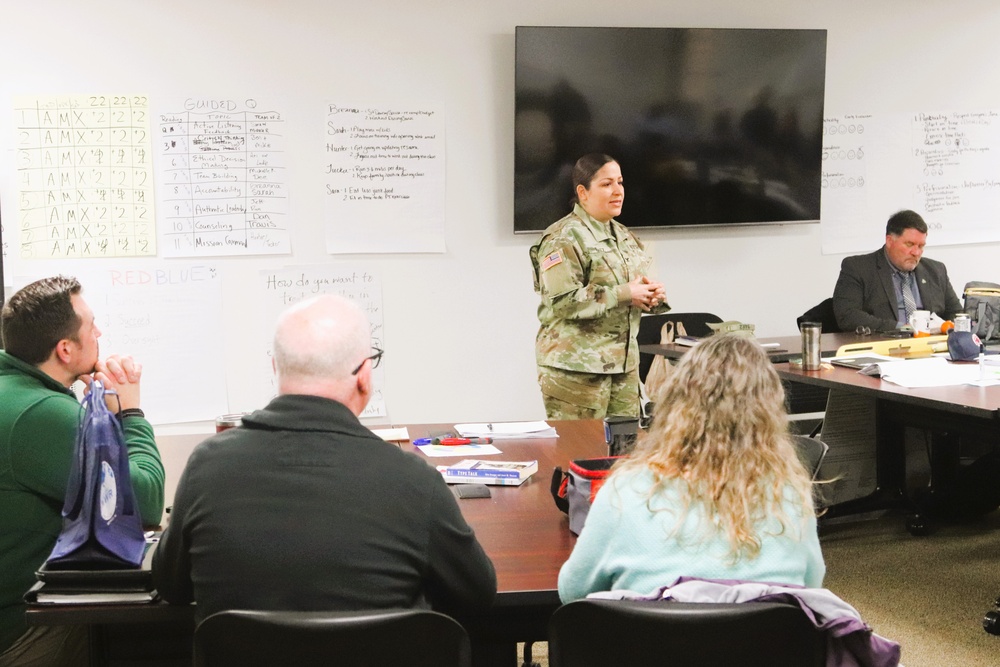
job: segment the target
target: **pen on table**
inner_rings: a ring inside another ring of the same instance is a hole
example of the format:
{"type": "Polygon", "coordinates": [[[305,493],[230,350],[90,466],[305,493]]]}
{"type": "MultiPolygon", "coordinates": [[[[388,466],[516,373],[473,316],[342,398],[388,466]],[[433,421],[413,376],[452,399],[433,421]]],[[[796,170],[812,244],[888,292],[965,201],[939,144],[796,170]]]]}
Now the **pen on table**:
{"type": "Polygon", "coordinates": [[[433,444],[438,445],[450,446],[472,444],[488,444],[492,443],[492,438],[473,438],[451,437],[437,437],[433,438],[419,438],[412,441],[415,446],[429,445],[433,444]]]}
{"type": "Polygon", "coordinates": [[[461,437],[447,437],[443,438],[435,438],[432,444],[443,445],[447,446],[452,445],[481,444],[488,444],[492,443],[492,438],[486,437],[467,438],[461,437]]]}

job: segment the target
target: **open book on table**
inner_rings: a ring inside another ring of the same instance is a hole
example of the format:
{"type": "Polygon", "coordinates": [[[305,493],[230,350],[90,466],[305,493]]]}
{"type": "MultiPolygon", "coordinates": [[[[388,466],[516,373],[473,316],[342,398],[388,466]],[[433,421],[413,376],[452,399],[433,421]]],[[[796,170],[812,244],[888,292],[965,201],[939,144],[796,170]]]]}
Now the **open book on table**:
{"type": "Polygon", "coordinates": [[[894,357],[868,352],[864,352],[851,355],[847,355],[823,359],[833,364],[855,369],[863,374],[878,377],[882,375],[884,370],[883,365],[904,362],[905,360],[898,357],[894,357]]]}

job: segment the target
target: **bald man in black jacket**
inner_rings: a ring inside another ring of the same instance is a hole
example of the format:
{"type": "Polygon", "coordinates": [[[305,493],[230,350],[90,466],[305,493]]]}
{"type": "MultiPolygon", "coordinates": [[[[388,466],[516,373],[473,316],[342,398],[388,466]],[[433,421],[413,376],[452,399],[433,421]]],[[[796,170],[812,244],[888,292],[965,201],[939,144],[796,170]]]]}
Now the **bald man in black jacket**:
{"type": "Polygon", "coordinates": [[[382,352],[371,353],[369,324],[358,308],[341,297],[324,296],[294,306],[280,317],[275,337],[274,360],[280,394],[265,407],[243,418],[243,426],[212,436],[192,453],[179,483],[170,522],[154,555],[153,576],[156,589],[167,602],[185,604],[196,600],[198,619],[224,609],[291,610],[352,610],[429,607],[452,613],[487,609],[496,594],[496,573],[440,474],[423,460],[381,440],[357,420],[371,396],[371,371],[382,352]]]}

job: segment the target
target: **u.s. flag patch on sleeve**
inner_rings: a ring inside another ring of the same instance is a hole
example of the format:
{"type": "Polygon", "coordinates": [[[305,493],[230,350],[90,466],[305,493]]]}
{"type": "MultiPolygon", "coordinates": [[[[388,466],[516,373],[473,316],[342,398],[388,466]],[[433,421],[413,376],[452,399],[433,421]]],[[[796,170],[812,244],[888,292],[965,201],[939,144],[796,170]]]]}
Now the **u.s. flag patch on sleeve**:
{"type": "Polygon", "coordinates": [[[556,251],[544,257],[540,265],[540,270],[545,271],[552,267],[562,263],[563,259],[560,251],[556,251]]]}

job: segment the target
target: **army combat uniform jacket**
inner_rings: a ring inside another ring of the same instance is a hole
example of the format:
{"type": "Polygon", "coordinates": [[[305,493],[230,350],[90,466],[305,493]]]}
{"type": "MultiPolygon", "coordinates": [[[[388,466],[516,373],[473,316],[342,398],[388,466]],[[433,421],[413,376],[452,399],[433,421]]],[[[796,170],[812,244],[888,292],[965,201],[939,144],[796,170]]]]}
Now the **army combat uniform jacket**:
{"type": "MultiPolygon", "coordinates": [[[[542,296],[538,311],[540,328],[536,338],[536,364],[584,373],[611,374],[629,372],[638,367],[638,346],[636,340],[642,310],[631,306],[630,281],[646,273],[651,262],[639,240],[623,225],[613,220],[605,224],[594,219],[577,203],[572,213],[553,224],[545,231],[539,243],[531,248],[535,290],[542,296]]],[[[653,312],[666,312],[670,307],[664,302],[653,312]]]]}

